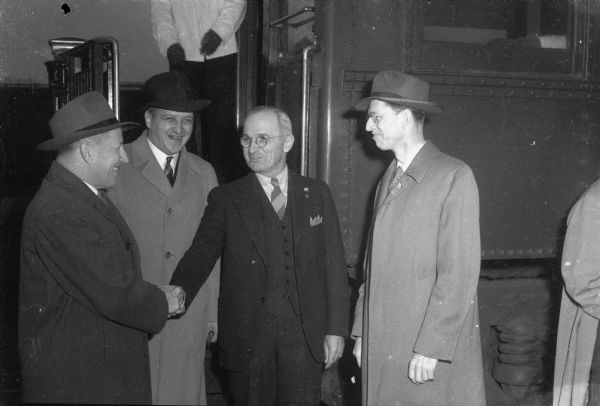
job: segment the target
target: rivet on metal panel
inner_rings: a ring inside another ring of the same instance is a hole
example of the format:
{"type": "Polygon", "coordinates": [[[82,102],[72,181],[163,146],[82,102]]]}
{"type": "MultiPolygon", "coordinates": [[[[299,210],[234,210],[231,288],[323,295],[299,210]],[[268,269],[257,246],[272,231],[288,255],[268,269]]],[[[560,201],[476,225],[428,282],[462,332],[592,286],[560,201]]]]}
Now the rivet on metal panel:
{"type": "Polygon", "coordinates": [[[510,249],[506,251],[507,255],[512,256],[514,255],[514,250],[512,249],[510,249]]]}
{"type": "Polygon", "coordinates": [[[451,93],[455,92],[454,91],[454,89],[453,88],[449,88],[448,92],[451,93]]]}
{"type": "Polygon", "coordinates": [[[350,89],[354,89],[354,85],[353,84],[349,84],[348,87],[350,89]]]}
{"type": "Polygon", "coordinates": [[[527,83],[526,81],[522,81],[521,84],[522,87],[524,87],[528,84],[527,83]]]}
{"type": "Polygon", "coordinates": [[[493,250],[489,250],[486,252],[490,255],[495,255],[495,250],[491,249],[493,250]]]}
{"type": "Polygon", "coordinates": [[[527,254],[530,255],[532,255],[534,252],[534,250],[530,248],[530,249],[527,250],[527,254]]]}
{"type": "Polygon", "coordinates": [[[514,95],[514,91],[512,90],[509,91],[505,94],[508,96],[512,96],[514,95]]]}
{"type": "Polygon", "coordinates": [[[486,251],[484,250],[481,251],[481,255],[483,258],[486,254],[486,251]]]}
{"type": "Polygon", "coordinates": [[[502,80],[501,83],[502,86],[506,86],[507,83],[506,80],[502,80]]]}
{"type": "Polygon", "coordinates": [[[474,93],[474,89],[470,88],[469,91],[470,94],[473,94],[474,93]]]}
{"type": "Polygon", "coordinates": [[[504,255],[505,254],[504,250],[499,250],[497,251],[499,255],[504,255]]]}
{"type": "Polygon", "coordinates": [[[535,92],[533,91],[531,91],[529,92],[530,96],[534,96],[535,94],[535,92]]]}
{"type": "Polygon", "coordinates": [[[354,74],[350,74],[349,77],[349,79],[354,80],[355,79],[355,75],[354,74]]]}
{"type": "Polygon", "coordinates": [[[517,255],[522,255],[523,253],[523,249],[517,249],[516,251],[517,255]]]}
{"type": "Polygon", "coordinates": [[[489,93],[493,95],[494,93],[495,95],[495,91],[493,90],[489,90],[489,93]]]}

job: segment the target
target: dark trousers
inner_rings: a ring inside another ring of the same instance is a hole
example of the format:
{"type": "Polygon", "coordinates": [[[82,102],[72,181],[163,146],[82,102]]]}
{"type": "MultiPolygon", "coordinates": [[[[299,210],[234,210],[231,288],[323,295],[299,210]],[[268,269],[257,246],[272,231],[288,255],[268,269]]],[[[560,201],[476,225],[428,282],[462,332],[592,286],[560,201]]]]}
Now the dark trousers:
{"type": "Polygon", "coordinates": [[[200,113],[201,121],[201,144],[194,152],[198,153],[213,165],[220,184],[237,179],[249,172],[242,153],[242,148],[239,142],[239,130],[236,126],[236,88],[237,66],[237,54],[231,54],[226,56],[199,62],[185,61],[184,66],[184,71],[190,82],[192,89],[199,98],[211,100],[211,104],[200,113]]]}
{"type": "Polygon", "coordinates": [[[299,317],[295,315],[289,301],[281,301],[277,314],[264,313],[254,356],[250,363],[249,368],[241,371],[228,371],[228,377],[234,406],[289,406],[318,405],[320,401],[322,369],[321,364],[314,360],[308,348],[303,334],[299,317]]]}

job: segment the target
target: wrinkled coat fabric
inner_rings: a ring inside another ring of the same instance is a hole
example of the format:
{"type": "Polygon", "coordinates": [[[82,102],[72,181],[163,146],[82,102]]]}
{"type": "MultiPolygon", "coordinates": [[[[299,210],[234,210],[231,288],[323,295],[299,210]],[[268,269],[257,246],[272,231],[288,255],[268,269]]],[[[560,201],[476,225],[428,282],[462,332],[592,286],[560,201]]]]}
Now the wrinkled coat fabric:
{"type": "Polygon", "coordinates": [[[375,212],[366,261],[366,285],[361,286],[352,334],[363,337],[362,360],[363,388],[363,405],[434,405],[479,406],[485,404],[476,290],[480,268],[480,245],[478,192],[471,169],[462,162],[440,152],[431,142],[427,142],[418,153],[402,177],[400,189],[386,196],[394,162],[390,165],[378,187],[375,203],[375,212]],[[408,377],[408,364],[414,352],[440,360],[435,370],[435,380],[422,384],[413,384],[408,377]]]}

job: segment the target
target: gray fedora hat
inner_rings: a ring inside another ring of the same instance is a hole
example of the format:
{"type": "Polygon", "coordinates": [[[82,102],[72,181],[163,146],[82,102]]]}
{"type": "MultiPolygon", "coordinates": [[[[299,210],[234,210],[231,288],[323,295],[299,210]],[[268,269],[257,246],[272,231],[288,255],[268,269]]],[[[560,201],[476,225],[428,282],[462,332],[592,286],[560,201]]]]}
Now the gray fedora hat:
{"type": "Polygon", "coordinates": [[[372,86],[370,96],[362,99],[354,107],[359,110],[367,110],[371,100],[379,100],[420,110],[428,114],[434,114],[442,112],[442,108],[436,104],[429,101],[429,83],[410,75],[395,71],[383,71],[376,74],[372,86]]]}
{"type": "Polygon", "coordinates": [[[53,115],[49,122],[53,138],[38,144],[37,149],[48,151],[55,150],[81,139],[106,132],[118,128],[122,128],[126,129],[138,126],[138,123],[128,122],[119,122],[105,97],[100,93],[96,91],[92,91],[79,96],[71,100],[53,115]]]}
{"type": "Polygon", "coordinates": [[[171,111],[184,112],[193,112],[201,110],[210,104],[211,100],[196,99],[192,98],[192,92],[189,85],[189,82],[183,73],[176,71],[169,71],[152,76],[146,81],[142,89],[146,99],[144,110],[152,107],[156,107],[171,111]]]}

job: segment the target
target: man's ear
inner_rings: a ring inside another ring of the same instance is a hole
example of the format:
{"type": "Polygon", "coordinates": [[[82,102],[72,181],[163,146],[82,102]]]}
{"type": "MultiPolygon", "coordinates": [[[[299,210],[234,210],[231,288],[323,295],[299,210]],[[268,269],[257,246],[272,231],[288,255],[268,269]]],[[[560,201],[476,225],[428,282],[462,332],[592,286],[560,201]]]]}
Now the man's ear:
{"type": "Polygon", "coordinates": [[[295,138],[293,138],[295,137],[291,134],[284,136],[284,146],[283,150],[285,153],[289,152],[292,148],[293,147],[295,138]]]}
{"type": "Polygon", "coordinates": [[[152,114],[150,109],[147,109],[144,114],[145,124],[147,128],[150,128],[152,123],[152,114]]]}
{"type": "Polygon", "coordinates": [[[79,143],[79,150],[83,160],[87,163],[90,164],[93,162],[94,158],[94,152],[90,144],[89,140],[85,139],[79,143]]]}

